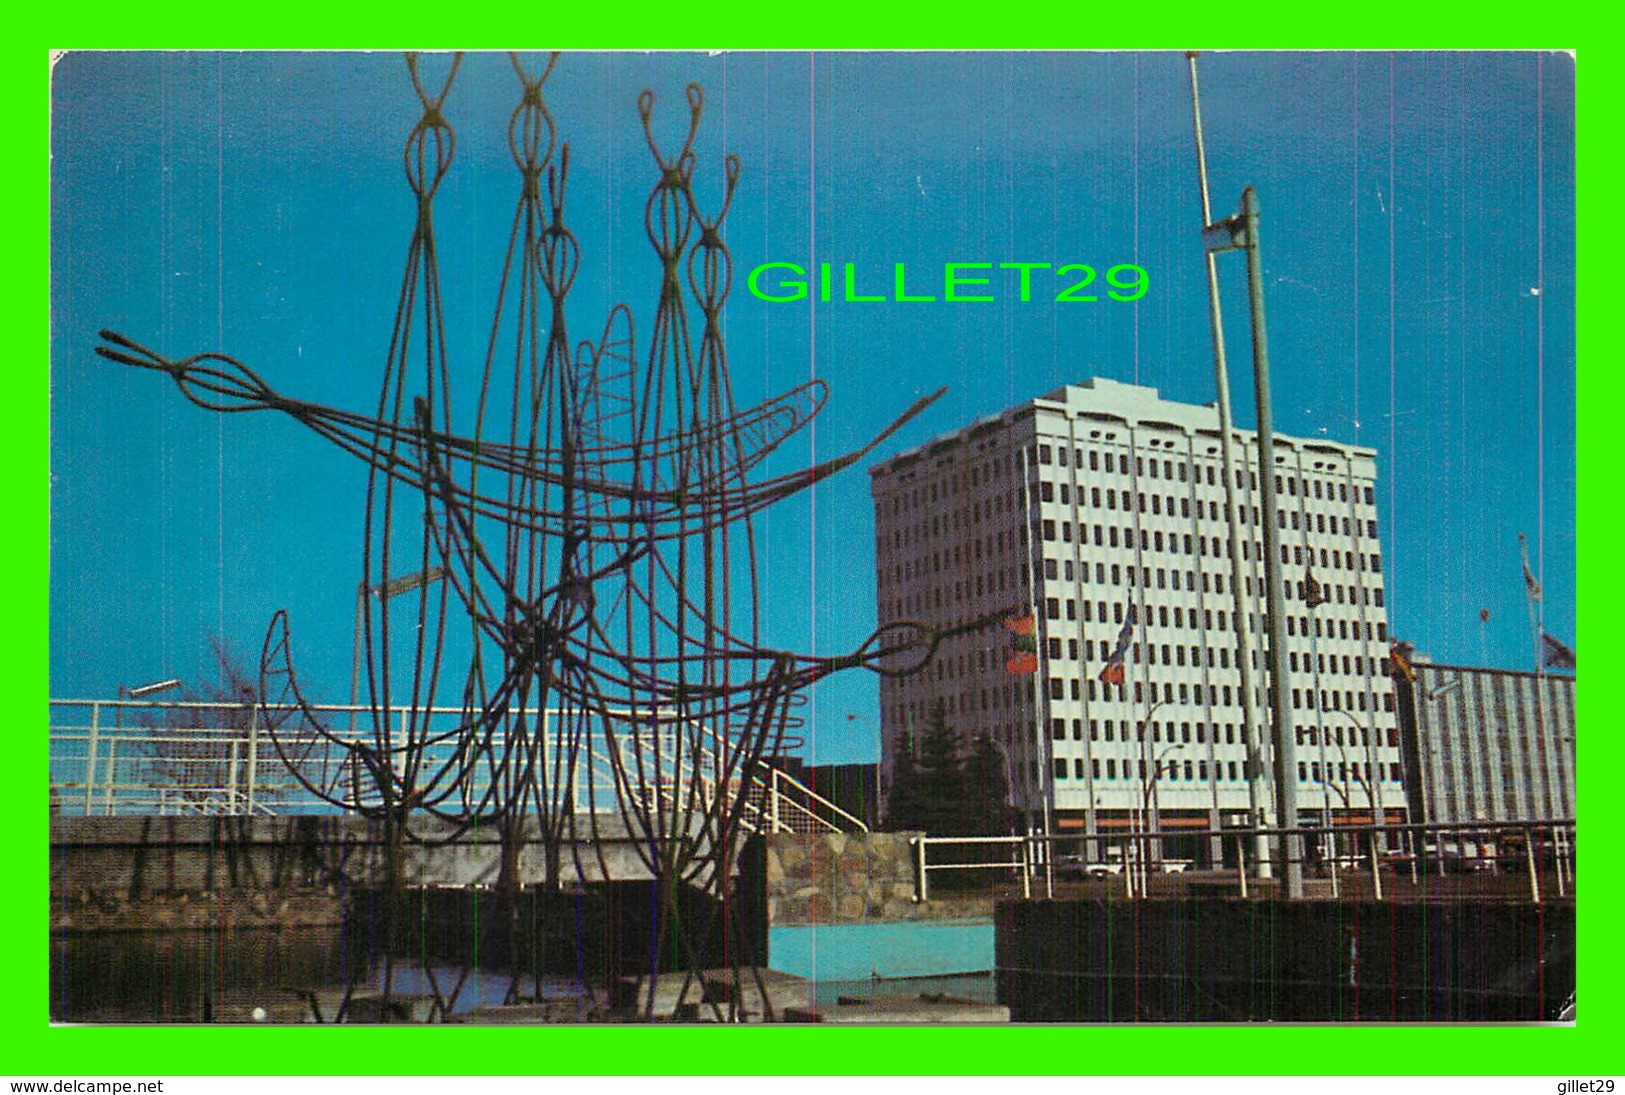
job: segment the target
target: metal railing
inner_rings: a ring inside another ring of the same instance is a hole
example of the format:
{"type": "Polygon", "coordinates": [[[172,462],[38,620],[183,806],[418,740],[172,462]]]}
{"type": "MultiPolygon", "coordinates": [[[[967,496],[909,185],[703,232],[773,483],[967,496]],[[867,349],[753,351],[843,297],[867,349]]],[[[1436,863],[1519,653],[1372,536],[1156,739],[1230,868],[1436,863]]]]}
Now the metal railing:
{"type": "Polygon", "coordinates": [[[1113,891],[1120,879],[1126,899],[1149,897],[1154,876],[1188,872],[1190,880],[1179,888],[1188,892],[1191,886],[1242,897],[1257,896],[1260,884],[1252,854],[1259,836],[1275,842],[1288,835],[1303,836],[1304,863],[1325,884],[1315,896],[1340,898],[1346,888],[1379,901],[1413,898],[1437,891],[1431,880],[1467,875],[1483,880],[1518,878],[1516,884],[1499,886],[1508,897],[1526,897],[1533,903],[1572,895],[1575,883],[1575,819],[1517,819],[1468,823],[1375,823],[1332,827],[1183,829],[1176,832],[1128,829],[1092,834],[1040,834],[987,837],[912,837],[916,903],[930,900],[930,872],[995,871],[1011,873],[1027,900],[1041,887],[1045,898],[1055,897],[1057,878],[1096,879],[1113,891]],[[991,862],[931,862],[929,849],[1001,846],[1011,849],[1008,858],[991,862]],[[1166,855],[1168,840],[1188,845],[1193,838],[1202,846],[1222,849],[1221,866],[1198,866],[1189,858],[1166,855]],[[1078,849],[1057,859],[1058,849],[1078,849]]]}
{"type": "MultiPolygon", "coordinates": [[[[49,768],[51,811],[89,816],[215,814],[240,815],[333,813],[335,808],[309,793],[283,760],[257,706],[214,702],[52,699],[49,768]],[[210,721],[246,723],[238,726],[182,725],[210,721]]],[[[742,797],[742,824],[751,832],[810,833],[867,829],[863,822],[781,770],[765,765],[745,776],[718,781],[720,744],[711,728],[699,727],[678,746],[678,734],[616,734],[613,757],[601,737],[571,750],[562,735],[548,735],[556,712],[529,710],[539,729],[545,761],[568,784],[564,797],[576,811],[613,812],[624,793],[673,806],[683,801],[713,802],[720,789],[742,797]]],[[[279,741],[304,778],[348,805],[374,804],[350,742],[371,743],[371,731],[337,729],[343,724],[371,718],[371,707],[314,704],[311,709],[332,722],[337,743],[308,732],[279,731],[279,741]]],[[[457,792],[464,803],[478,803],[490,786],[482,765],[470,764],[457,792]]],[[[425,765],[457,761],[458,735],[446,735],[444,741],[424,747],[425,765]]],[[[417,712],[432,730],[455,727],[464,714],[460,707],[417,712]]],[[[384,713],[404,738],[412,711],[402,708],[384,713]]],[[[297,726],[298,710],[270,708],[271,715],[297,726]]]]}

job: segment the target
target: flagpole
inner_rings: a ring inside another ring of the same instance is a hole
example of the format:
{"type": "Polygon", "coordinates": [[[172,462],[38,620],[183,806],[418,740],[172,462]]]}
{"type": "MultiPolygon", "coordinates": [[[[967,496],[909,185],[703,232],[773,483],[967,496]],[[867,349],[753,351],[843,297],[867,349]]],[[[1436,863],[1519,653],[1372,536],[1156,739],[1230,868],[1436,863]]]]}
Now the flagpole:
{"type": "MultiPolygon", "coordinates": [[[[1037,593],[1040,570],[1034,563],[1034,552],[1043,552],[1043,539],[1033,531],[1029,477],[1031,467],[1028,461],[1029,446],[1023,444],[1018,462],[1021,473],[1022,523],[1017,542],[1024,535],[1027,540],[1026,560],[1028,584],[1028,608],[1035,621],[1035,642],[1040,648],[1038,663],[1043,672],[1034,676],[1031,680],[1035,725],[1029,728],[1030,733],[1042,733],[1043,747],[1032,751],[1041,754],[1043,767],[1039,784],[1042,834],[1047,838],[1052,830],[1052,821],[1055,775],[1053,768],[1053,748],[1049,719],[1054,717],[1052,713],[1045,718],[1039,718],[1040,696],[1039,679],[1048,679],[1047,624],[1039,624],[1040,616],[1037,593]]],[[[1051,868],[1047,840],[1042,846],[1047,882],[1051,868]]],[[[1035,424],[1033,447],[1039,443],[1035,424]]],[[[1028,831],[1031,836],[1031,825],[1029,820],[1028,831]]],[[[1046,699],[1044,710],[1049,711],[1046,699]]]]}
{"type": "Polygon", "coordinates": [[[1546,657],[1543,622],[1542,589],[1530,566],[1526,536],[1520,532],[1519,537],[1521,558],[1532,632],[1535,680],[1534,702],[1536,725],[1536,739],[1544,749],[1546,743],[1544,712],[1545,700],[1544,673],[1546,657]]]}
{"type": "MultiPolygon", "coordinates": [[[[1312,576],[1312,565],[1306,565],[1304,587],[1304,602],[1311,621],[1310,638],[1310,653],[1312,673],[1313,701],[1310,706],[1314,712],[1313,731],[1318,750],[1318,760],[1323,776],[1326,770],[1326,729],[1320,689],[1321,680],[1318,650],[1319,618],[1313,614],[1322,602],[1319,584],[1312,576]]],[[[1324,828],[1329,835],[1334,828],[1329,791],[1326,781],[1322,780],[1322,806],[1324,828]]],[[[1311,550],[1308,546],[1307,520],[1302,544],[1307,556],[1311,550]]],[[[1336,859],[1335,841],[1331,858],[1336,859]]],[[[1335,864],[1332,869],[1335,887],[1335,864]]]]}
{"type": "MultiPolygon", "coordinates": [[[[1205,248],[1211,331],[1214,348],[1214,370],[1226,522],[1231,575],[1233,624],[1235,633],[1250,818],[1255,829],[1268,828],[1267,796],[1264,786],[1264,764],[1251,670],[1251,646],[1245,601],[1241,535],[1235,498],[1236,476],[1233,452],[1233,420],[1215,251],[1205,248]]],[[[1200,105],[1195,50],[1187,53],[1191,87],[1194,126],[1204,229],[1212,223],[1211,206],[1200,105]]],[[[1272,877],[1267,837],[1261,833],[1256,837],[1255,862],[1258,879],[1272,877]]]]}

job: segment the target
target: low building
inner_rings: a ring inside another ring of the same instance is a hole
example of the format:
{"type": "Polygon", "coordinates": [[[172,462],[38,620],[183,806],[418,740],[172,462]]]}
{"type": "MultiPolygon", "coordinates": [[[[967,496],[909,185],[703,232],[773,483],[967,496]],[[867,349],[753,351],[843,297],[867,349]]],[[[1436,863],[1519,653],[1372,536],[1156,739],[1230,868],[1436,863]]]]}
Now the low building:
{"type": "Polygon", "coordinates": [[[1480,668],[1434,663],[1400,646],[1392,664],[1411,816],[1428,823],[1470,823],[1574,818],[1575,811],[1575,678],[1571,674],[1480,668]]]}

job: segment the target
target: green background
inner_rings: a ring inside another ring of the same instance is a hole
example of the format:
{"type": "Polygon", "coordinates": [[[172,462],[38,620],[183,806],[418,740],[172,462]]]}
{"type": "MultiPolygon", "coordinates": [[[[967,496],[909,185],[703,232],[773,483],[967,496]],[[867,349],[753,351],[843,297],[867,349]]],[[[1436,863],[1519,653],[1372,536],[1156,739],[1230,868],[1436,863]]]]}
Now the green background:
{"type": "MultiPolygon", "coordinates": [[[[47,1017],[46,661],[49,479],[48,248],[49,50],[73,48],[393,48],[407,45],[472,48],[1011,48],[1545,48],[1577,51],[1580,151],[1579,223],[1611,222],[1580,254],[1580,350],[1603,343],[1615,311],[1620,63],[1603,14],[1547,5],[1476,3],[1466,10],[1288,4],[885,7],[871,3],[528,6],[472,16],[468,9],[396,4],[375,11],[305,2],[236,7],[77,4],[23,15],[35,25],[11,25],[3,75],[10,160],[3,183],[18,221],[4,237],[14,258],[7,265],[7,447],[13,535],[3,543],[8,580],[0,597],[0,685],[14,701],[5,769],[13,817],[0,902],[12,972],[0,993],[0,1075],[49,1078],[103,1075],[669,1073],[1483,1074],[1582,1077],[1618,1074],[1624,943],[1609,870],[1620,835],[1611,776],[1621,751],[1601,713],[1612,709],[1621,687],[1603,672],[1589,676],[1579,702],[1589,730],[1579,792],[1590,859],[1587,899],[1579,906],[1582,1014],[1576,1027],[874,1028],[153,1028],[50,1027],[47,1017]]],[[[1579,371],[1581,629],[1590,666],[1610,665],[1618,637],[1616,577],[1607,546],[1618,520],[1608,446],[1624,393],[1613,354],[1603,350],[1579,371]]]]}

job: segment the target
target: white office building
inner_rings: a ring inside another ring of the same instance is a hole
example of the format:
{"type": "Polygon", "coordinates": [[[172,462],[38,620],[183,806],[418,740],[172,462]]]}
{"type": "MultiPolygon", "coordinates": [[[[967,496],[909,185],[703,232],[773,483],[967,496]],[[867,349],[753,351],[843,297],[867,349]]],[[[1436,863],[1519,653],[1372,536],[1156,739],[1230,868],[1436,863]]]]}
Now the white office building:
{"type": "MultiPolygon", "coordinates": [[[[1031,830],[1104,834],[1144,820],[1166,832],[1246,823],[1250,800],[1217,410],[1163,400],[1155,389],[1096,378],[1060,390],[948,434],[873,468],[879,621],[941,629],[993,616],[992,624],[948,638],[920,672],[882,679],[881,716],[887,777],[905,736],[922,732],[939,700],[958,735],[992,734],[1007,759],[1013,809],[1031,830]],[[1036,672],[1018,674],[1007,666],[1020,642],[1002,620],[1036,618],[1036,672]],[[1122,637],[1121,685],[1101,679],[1122,637]]],[[[1278,478],[1287,636],[1284,685],[1297,739],[1299,821],[1315,825],[1404,819],[1405,801],[1387,652],[1388,634],[1376,514],[1374,450],[1334,442],[1277,436],[1272,471],[1278,478]]],[[[1237,430],[1233,449],[1243,533],[1243,591],[1257,724],[1268,734],[1269,706],[1264,688],[1266,631],[1257,453],[1253,434],[1237,430]]],[[[1168,852],[1205,861],[1217,848],[1195,839],[1168,852]]],[[[1266,776],[1262,801],[1274,801],[1266,776]]]]}

